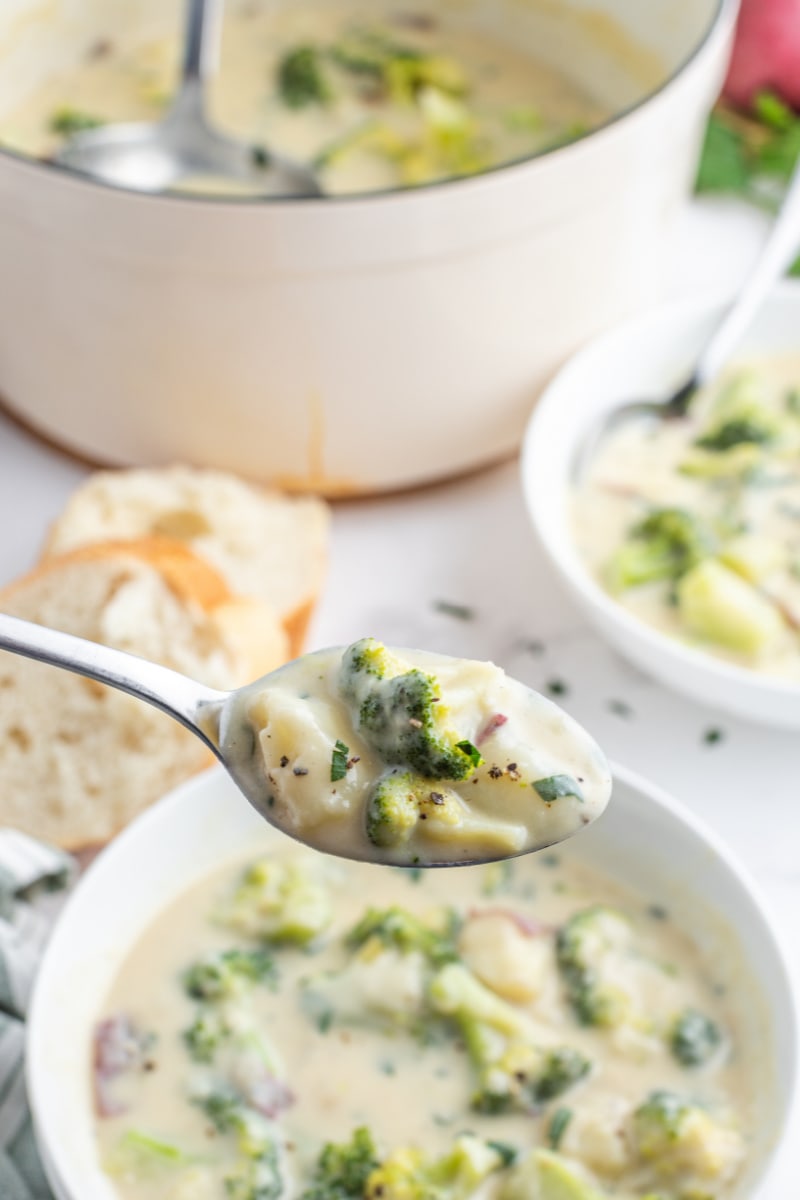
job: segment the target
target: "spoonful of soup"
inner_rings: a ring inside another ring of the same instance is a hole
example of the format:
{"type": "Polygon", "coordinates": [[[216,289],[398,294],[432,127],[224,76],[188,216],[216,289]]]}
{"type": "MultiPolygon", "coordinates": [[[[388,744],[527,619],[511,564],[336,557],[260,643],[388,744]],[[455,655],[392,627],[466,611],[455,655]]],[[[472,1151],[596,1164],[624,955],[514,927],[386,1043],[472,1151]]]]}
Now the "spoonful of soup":
{"type": "Polygon", "coordinates": [[[394,865],[436,867],[494,861],[541,849],[570,837],[601,814],[610,798],[611,780],[605,757],[585,731],[557,706],[490,663],[458,659],[415,650],[391,650],[372,639],[305,655],[233,693],[216,691],[170,669],[114,649],[0,613],[0,648],[79,673],[124,691],[163,710],[204,741],[258,812],[277,829],[318,850],[344,857],[394,865]]]}
{"type": "Polygon", "coordinates": [[[246,195],[319,196],[322,190],[311,168],[281,156],[262,146],[254,147],[221,132],[209,122],[206,110],[206,84],[216,64],[222,13],[222,0],[187,0],[181,84],[169,110],[161,122],[107,125],[77,133],[65,143],[56,156],[61,164],[109,184],[149,192],[176,190],[246,195]]]}

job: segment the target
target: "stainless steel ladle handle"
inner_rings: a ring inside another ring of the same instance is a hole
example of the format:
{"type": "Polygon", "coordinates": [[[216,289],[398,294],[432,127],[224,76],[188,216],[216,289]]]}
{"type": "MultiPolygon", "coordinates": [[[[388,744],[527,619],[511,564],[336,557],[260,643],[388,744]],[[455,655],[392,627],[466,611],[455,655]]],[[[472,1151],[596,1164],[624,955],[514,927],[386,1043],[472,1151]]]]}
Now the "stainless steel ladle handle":
{"type": "Polygon", "coordinates": [[[206,106],[206,83],[217,71],[221,35],[224,0],[186,0],[182,72],[179,86],[167,117],[168,121],[174,122],[186,119],[204,121],[206,106]]]}
{"type": "Polygon", "coordinates": [[[125,692],[156,707],[178,721],[201,739],[217,755],[218,748],[198,720],[201,710],[211,705],[219,706],[229,694],[209,688],[165,666],[148,661],[132,654],[14,617],[0,612],[0,648],[54,666],[63,668],[125,692]]]}
{"type": "Polygon", "coordinates": [[[694,387],[702,387],[713,381],[730,359],[732,353],[766,295],[777,279],[781,277],[800,250],[800,161],[795,169],[780,209],[756,263],[735,301],[701,355],[696,365],[693,383],[694,387]]]}

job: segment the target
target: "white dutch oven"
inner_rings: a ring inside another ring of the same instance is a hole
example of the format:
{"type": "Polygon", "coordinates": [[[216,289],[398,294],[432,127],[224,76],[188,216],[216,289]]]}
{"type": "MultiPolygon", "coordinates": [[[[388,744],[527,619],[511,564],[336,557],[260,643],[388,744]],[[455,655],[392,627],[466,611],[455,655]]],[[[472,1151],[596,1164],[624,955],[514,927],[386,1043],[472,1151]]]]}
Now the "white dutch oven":
{"type": "MultiPolygon", "coordinates": [[[[707,109],[721,81],[737,4],[732,0],[531,0],[512,9],[539,55],[573,70],[623,115],[569,147],[474,178],[410,191],[328,201],[264,202],[140,196],[89,183],[52,166],[0,152],[0,394],[33,426],[88,457],[124,464],[186,459],[333,494],[406,486],[491,461],[516,449],[532,399],[558,364],[585,338],[631,311],[657,293],[668,228],[690,186],[707,109]],[[554,14],[587,9],[612,17],[661,64],[648,98],[641,76],[570,37],[554,14]]],[[[99,28],[86,1],[6,0],[0,8],[0,112],[10,111],[53,65],[70,60],[99,28]]],[[[177,10],[172,0],[106,0],[104,29],[131,29],[131,9],[141,29],[174,29],[177,10]]],[[[487,19],[502,1],[472,0],[475,20],[487,19]]]]}

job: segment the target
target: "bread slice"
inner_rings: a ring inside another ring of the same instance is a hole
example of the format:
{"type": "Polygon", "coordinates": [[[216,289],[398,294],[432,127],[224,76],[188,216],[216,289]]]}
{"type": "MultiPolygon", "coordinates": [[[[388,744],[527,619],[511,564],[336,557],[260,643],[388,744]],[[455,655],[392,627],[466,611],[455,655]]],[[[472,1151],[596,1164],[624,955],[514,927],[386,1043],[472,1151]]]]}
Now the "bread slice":
{"type": "MultiPolygon", "coordinates": [[[[82,677],[0,651],[0,825],[9,825],[73,850],[105,841],[171,787],[210,764],[212,756],[196,737],[154,707],[82,677]]],[[[286,635],[276,616],[261,602],[233,597],[221,574],[186,548],[165,538],[90,546],[47,561],[29,575],[0,591],[0,611],[135,653],[174,668],[215,688],[226,689],[248,682],[285,661],[288,651],[286,635]]]]}
{"type": "Polygon", "coordinates": [[[166,468],[105,471],[94,474],[76,491],[53,526],[45,547],[45,556],[62,553],[92,542],[160,535],[181,540],[219,570],[234,593],[263,600],[281,617],[289,637],[292,656],[301,653],[306,630],[324,576],[329,518],[327,505],[317,498],[290,497],[268,491],[224,472],[174,465],[166,468]]]}

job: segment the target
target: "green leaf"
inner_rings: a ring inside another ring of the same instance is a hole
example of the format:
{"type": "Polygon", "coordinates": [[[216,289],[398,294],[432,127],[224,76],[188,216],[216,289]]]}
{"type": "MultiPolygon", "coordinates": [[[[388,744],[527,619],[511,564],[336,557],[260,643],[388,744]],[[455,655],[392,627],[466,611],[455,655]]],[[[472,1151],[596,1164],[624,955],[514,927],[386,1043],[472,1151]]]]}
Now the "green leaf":
{"type": "Polygon", "coordinates": [[[340,740],[337,739],[332,753],[331,770],[330,776],[331,782],[336,782],[344,778],[347,773],[348,765],[349,747],[340,740]]]}
{"type": "Polygon", "coordinates": [[[707,127],[700,162],[695,189],[700,193],[711,193],[730,192],[742,194],[748,192],[751,176],[745,140],[742,134],[717,114],[712,114],[707,127]]]}
{"type": "Polygon", "coordinates": [[[582,791],[576,780],[571,776],[562,774],[544,778],[534,782],[532,786],[545,802],[550,803],[560,798],[569,797],[574,797],[581,801],[584,799],[582,791]]]}

